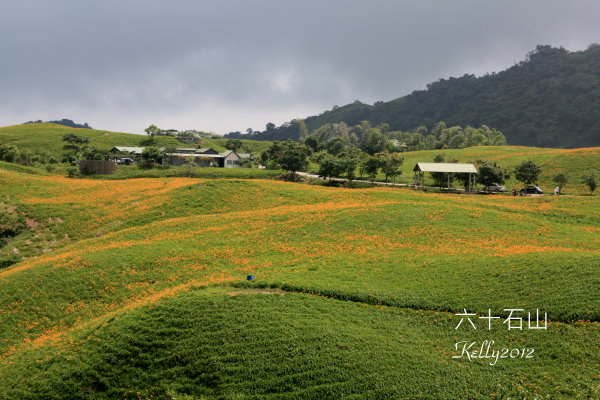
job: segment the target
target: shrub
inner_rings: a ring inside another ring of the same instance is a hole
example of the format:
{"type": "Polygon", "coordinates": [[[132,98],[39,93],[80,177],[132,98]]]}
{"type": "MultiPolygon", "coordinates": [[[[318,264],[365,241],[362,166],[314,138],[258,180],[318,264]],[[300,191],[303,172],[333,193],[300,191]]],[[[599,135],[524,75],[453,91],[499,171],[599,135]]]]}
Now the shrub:
{"type": "Polygon", "coordinates": [[[6,257],[0,258],[0,269],[5,268],[6,268],[21,261],[22,257],[18,254],[12,254],[6,257]]]}

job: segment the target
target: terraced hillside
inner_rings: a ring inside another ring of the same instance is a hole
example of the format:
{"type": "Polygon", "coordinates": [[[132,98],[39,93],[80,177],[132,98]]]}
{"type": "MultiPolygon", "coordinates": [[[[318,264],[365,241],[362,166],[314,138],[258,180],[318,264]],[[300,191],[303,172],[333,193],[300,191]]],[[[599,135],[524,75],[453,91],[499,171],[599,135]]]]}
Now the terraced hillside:
{"type": "Polygon", "coordinates": [[[27,169],[1,168],[0,173],[0,202],[29,219],[29,231],[3,249],[39,254],[0,271],[0,398],[369,398],[599,398],[600,288],[600,204],[597,196],[523,198],[428,194],[389,188],[351,190],[260,180],[163,178],[114,181],[73,179],[30,173],[27,169]],[[550,320],[547,330],[511,330],[497,319],[489,331],[480,319],[475,331],[454,314],[465,309],[484,317],[489,312],[505,317],[508,308],[547,312],[550,320]],[[500,359],[492,366],[489,359],[456,359],[456,342],[494,340],[496,348],[535,348],[534,358],[500,359]]]}

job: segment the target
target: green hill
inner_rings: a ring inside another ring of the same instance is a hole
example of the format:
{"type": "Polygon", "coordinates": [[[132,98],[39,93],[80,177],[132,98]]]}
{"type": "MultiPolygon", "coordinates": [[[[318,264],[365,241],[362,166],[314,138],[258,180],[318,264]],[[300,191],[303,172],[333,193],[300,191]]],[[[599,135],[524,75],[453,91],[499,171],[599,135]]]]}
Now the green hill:
{"type": "MultiPolygon", "coordinates": [[[[38,152],[42,151],[61,152],[64,144],[62,140],[63,136],[70,133],[90,139],[90,145],[102,150],[108,150],[115,146],[144,146],[150,144],[147,136],[127,133],[114,132],[99,130],[67,127],[62,125],[43,123],[31,123],[28,124],[0,127],[0,144],[7,143],[14,144],[23,150],[38,152]]],[[[183,147],[184,145],[173,137],[161,136],[155,138],[154,143],[159,146],[171,146],[183,147]]]]}
{"type": "Polygon", "coordinates": [[[162,398],[285,398],[289,399],[388,398],[594,398],[600,361],[595,344],[600,340],[598,241],[600,217],[599,196],[527,197],[425,194],[406,189],[380,188],[350,190],[263,180],[172,178],[119,180],[73,179],[5,168],[1,164],[0,179],[4,208],[27,218],[28,239],[8,244],[26,257],[24,261],[0,270],[0,398],[162,398]],[[456,329],[459,311],[501,314],[506,307],[549,313],[548,330],[509,330],[499,321],[490,332],[475,320],[481,329],[456,329]],[[535,349],[534,358],[500,359],[494,367],[485,359],[455,359],[457,341],[495,340],[497,349],[535,349]],[[25,252],[39,246],[36,258],[25,252]]]}
{"type": "MultiPolygon", "coordinates": [[[[90,139],[90,145],[102,150],[108,150],[115,146],[146,146],[151,144],[146,135],[142,135],[81,128],[73,128],[61,125],[48,123],[29,123],[20,125],[0,127],[0,144],[7,143],[14,144],[23,150],[37,152],[62,152],[63,145],[62,136],[71,133],[90,139]]],[[[241,152],[252,153],[258,155],[270,146],[272,142],[249,140],[242,140],[241,152]]],[[[173,137],[165,136],[155,136],[153,144],[158,146],[173,147],[189,147],[173,137]]],[[[225,151],[226,139],[204,139],[198,144],[205,147],[211,147],[218,151],[225,151]]]]}
{"type": "MultiPolygon", "coordinates": [[[[368,120],[374,125],[388,123],[392,130],[410,131],[421,125],[431,129],[436,122],[445,121],[447,125],[473,126],[488,125],[503,132],[511,145],[570,148],[600,145],[600,46],[593,45],[584,51],[570,52],[562,48],[539,46],[528,55],[527,59],[503,71],[478,77],[467,74],[459,78],[441,79],[426,86],[428,90],[417,91],[389,102],[377,102],[373,105],[357,102],[328,110],[317,116],[310,116],[304,120],[308,129],[312,130],[329,123],[344,122],[352,126],[363,120],[368,120]]],[[[299,139],[300,131],[292,122],[278,128],[254,133],[251,138],[261,140],[274,140],[299,139]]]]}

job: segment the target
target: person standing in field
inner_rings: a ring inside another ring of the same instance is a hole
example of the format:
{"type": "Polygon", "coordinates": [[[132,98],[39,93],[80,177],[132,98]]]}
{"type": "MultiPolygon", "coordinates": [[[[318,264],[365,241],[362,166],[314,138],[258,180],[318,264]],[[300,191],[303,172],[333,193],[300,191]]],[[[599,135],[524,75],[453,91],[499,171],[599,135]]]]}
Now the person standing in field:
{"type": "Polygon", "coordinates": [[[557,185],[554,189],[554,195],[559,195],[560,189],[557,185]]]}

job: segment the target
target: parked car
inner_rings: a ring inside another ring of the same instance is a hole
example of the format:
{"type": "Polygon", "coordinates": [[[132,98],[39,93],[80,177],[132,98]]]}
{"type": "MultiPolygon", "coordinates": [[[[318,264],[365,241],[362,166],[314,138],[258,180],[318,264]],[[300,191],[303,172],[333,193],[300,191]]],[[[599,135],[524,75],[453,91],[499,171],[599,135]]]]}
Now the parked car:
{"type": "Polygon", "coordinates": [[[495,183],[491,184],[491,185],[483,187],[482,190],[488,192],[502,192],[506,191],[506,190],[505,186],[495,183]]]}
{"type": "Polygon", "coordinates": [[[131,165],[135,163],[135,161],[133,159],[129,158],[122,158],[121,160],[121,164],[126,165],[131,165]]]}
{"type": "Polygon", "coordinates": [[[537,186],[527,186],[524,188],[520,190],[521,194],[543,194],[543,190],[537,186]]]}

